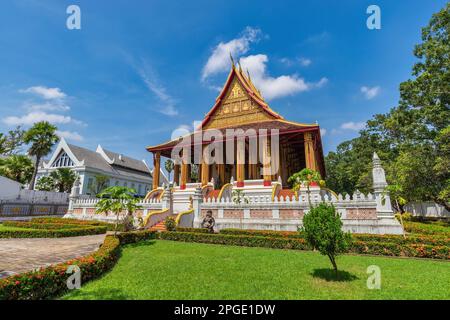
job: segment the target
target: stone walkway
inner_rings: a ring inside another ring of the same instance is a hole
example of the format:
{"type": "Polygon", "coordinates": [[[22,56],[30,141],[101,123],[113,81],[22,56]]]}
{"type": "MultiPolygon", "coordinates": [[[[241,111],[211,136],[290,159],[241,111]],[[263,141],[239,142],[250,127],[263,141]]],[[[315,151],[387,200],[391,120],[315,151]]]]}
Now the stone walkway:
{"type": "Polygon", "coordinates": [[[96,251],[103,242],[105,235],[94,235],[90,236],[59,238],[45,238],[23,239],[0,239],[0,278],[16,273],[20,273],[42,267],[66,261],[67,260],[83,256],[96,251]]]}

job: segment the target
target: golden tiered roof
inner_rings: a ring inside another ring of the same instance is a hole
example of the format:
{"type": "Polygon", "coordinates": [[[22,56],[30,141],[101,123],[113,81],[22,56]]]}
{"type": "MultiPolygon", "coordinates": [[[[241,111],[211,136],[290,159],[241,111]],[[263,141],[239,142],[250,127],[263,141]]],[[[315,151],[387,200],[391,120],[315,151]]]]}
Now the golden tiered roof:
{"type": "MultiPolygon", "coordinates": [[[[245,130],[251,128],[256,129],[278,129],[282,132],[315,131],[319,130],[318,124],[303,124],[286,120],[269,106],[264,99],[261,93],[253,83],[249,73],[245,74],[240,65],[236,67],[233,61],[232,66],[226,81],[213,106],[206,114],[201,124],[197,130],[204,130],[215,129],[224,130],[228,128],[241,128],[245,130]]],[[[173,148],[181,139],[174,139],[161,144],[147,147],[147,151],[158,151],[173,148]]]]}

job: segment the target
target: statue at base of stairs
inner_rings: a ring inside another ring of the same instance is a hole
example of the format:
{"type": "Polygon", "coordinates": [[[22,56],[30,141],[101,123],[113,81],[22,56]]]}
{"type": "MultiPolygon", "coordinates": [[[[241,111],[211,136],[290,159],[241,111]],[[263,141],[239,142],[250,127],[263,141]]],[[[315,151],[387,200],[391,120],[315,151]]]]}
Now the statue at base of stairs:
{"type": "Polygon", "coordinates": [[[208,229],[210,233],[214,233],[215,220],[213,216],[212,215],[212,211],[210,210],[209,209],[206,213],[206,215],[201,224],[202,228],[204,228],[208,229]]]}

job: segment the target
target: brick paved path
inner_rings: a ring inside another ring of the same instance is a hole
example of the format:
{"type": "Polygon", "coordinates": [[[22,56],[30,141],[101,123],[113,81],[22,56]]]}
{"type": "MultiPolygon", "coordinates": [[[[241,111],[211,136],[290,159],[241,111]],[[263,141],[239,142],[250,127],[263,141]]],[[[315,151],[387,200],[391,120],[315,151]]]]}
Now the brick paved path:
{"type": "Polygon", "coordinates": [[[13,273],[19,273],[32,270],[40,267],[62,262],[74,258],[84,256],[92,252],[96,251],[103,242],[105,235],[94,235],[92,236],[71,237],[63,238],[50,238],[18,239],[0,239],[0,278],[7,276],[13,273]]]}

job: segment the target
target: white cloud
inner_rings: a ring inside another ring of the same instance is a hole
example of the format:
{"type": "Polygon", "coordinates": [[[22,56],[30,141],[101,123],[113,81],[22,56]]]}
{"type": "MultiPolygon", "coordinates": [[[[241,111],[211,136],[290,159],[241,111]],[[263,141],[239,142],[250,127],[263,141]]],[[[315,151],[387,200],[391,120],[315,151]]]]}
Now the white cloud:
{"type": "Polygon", "coordinates": [[[167,92],[166,88],[157,81],[154,76],[151,76],[151,73],[146,70],[149,68],[141,68],[137,70],[142,80],[146,85],[149,90],[165,105],[161,107],[156,111],[169,116],[175,116],[179,113],[176,107],[176,100],[171,96],[167,92]]]}
{"type": "Polygon", "coordinates": [[[83,141],[84,139],[80,134],[76,132],[66,131],[59,131],[60,130],[56,131],[56,133],[58,136],[68,140],[79,141],[83,141]]]}
{"type": "Polygon", "coordinates": [[[32,112],[20,117],[14,116],[10,116],[3,119],[3,122],[8,125],[15,125],[13,126],[22,125],[32,125],[37,122],[43,121],[47,121],[54,124],[63,124],[74,123],[81,124],[81,122],[77,120],[72,119],[70,116],[66,116],[57,114],[51,114],[43,112],[32,112]]]}
{"type": "Polygon", "coordinates": [[[59,102],[47,102],[43,103],[30,103],[25,105],[28,111],[61,111],[65,112],[70,110],[70,107],[63,103],[59,102]]]}
{"type": "Polygon", "coordinates": [[[367,100],[373,99],[374,98],[378,95],[380,91],[380,87],[379,86],[371,87],[364,86],[360,88],[361,91],[364,95],[367,100]]]}
{"type": "Polygon", "coordinates": [[[216,73],[228,70],[230,65],[230,54],[234,56],[238,56],[246,53],[250,48],[250,44],[259,40],[261,34],[261,30],[250,27],[247,27],[239,38],[234,39],[227,42],[221,42],[214,48],[212,53],[202,71],[202,80],[204,80],[209,76],[216,73]]]}
{"type": "Polygon", "coordinates": [[[340,127],[342,129],[349,130],[358,131],[364,128],[365,127],[365,123],[363,122],[345,122],[347,123],[343,123],[340,127]]]}
{"type": "Polygon", "coordinates": [[[286,58],[281,58],[280,61],[287,66],[293,66],[298,64],[305,67],[309,66],[312,62],[312,60],[308,58],[301,57],[294,59],[288,58],[284,57],[286,58]]]}
{"type": "Polygon", "coordinates": [[[321,87],[326,84],[328,80],[326,78],[322,78],[318,83],[309,83],[296,75],[283,75],[275,78],[268,75],[267,72],[266,66],[268,59],[267,55],[262,54],[258,54],[240,58],[240,63],[244,69],[248,69],[255,84],[262,92],[263,96],[268,99],[272,99],[289,95],[292,95],[296,93],[310,90],[316,87],[321,87]]]}
{"type": "Polygon", "coordinates": [[[301,57],[300,59],[299,57],[299,61],[301,65],[307,67],[305,66],[309,66],[312,62],[312,60],[310,59],[301,57]]]}
{"type": "Polygon", "coordinates": [[[320,131],[322,137],[326,135],[327,131],[325,128],[321,128],[320,131]]]}
{"type": "Polygon", "coordinates": [[[58,88],[50,88],[43,86],[34,86],[23,90],[21,90],[21,92],[26,93],[30,93],[35,94],[46,100],[62,99],[66,97],[67,95],[58,88]]]}

